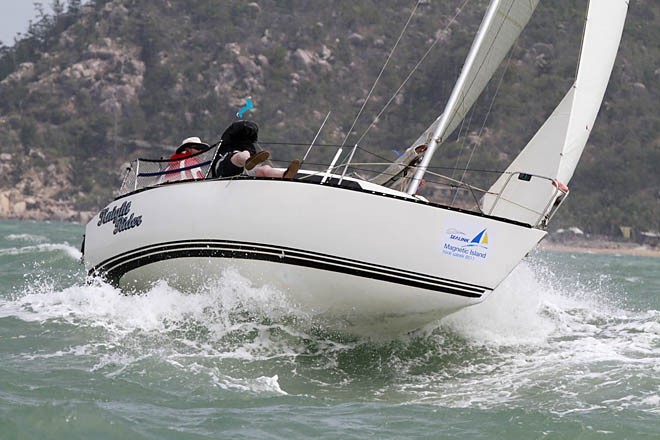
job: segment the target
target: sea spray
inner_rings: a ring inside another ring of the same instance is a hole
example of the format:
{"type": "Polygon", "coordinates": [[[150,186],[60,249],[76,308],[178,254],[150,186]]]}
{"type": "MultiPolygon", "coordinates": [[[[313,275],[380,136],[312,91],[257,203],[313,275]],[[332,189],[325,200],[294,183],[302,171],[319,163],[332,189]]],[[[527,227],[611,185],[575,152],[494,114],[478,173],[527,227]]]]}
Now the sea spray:
{"type": "Polygon", "coordinates": [[[539,278],[533,266],[526,262],[517,267],[513,272],[483,303],[467,308],[452,315],[443,320],[443,325],[448,326],[476,344],[483,344],[495,346],[518,345],[531,345],[544,343],[550,334],[556,330],[556,323],[541,312],[546,303],[561,294],[539,278]]]}

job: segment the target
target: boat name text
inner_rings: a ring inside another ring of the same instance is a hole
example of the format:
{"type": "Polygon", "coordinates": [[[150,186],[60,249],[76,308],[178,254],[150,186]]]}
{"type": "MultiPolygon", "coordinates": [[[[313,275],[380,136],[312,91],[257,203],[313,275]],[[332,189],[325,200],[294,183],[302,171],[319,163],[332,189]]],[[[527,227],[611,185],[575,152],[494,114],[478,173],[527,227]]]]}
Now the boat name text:
{"type": "Polygon", "coordinates": [[[140,226],[142,222],[142,216],[135,216],[135,214],[130,212],[131,208],[131,201],[123,202],[120,207],[114,206],[110,211],[109,207],[102,210],[99,215],[99,220],[97,224],[99,227],[106,223],[113,222],[114,226],[113,235],[136,227],[140,226]]]}

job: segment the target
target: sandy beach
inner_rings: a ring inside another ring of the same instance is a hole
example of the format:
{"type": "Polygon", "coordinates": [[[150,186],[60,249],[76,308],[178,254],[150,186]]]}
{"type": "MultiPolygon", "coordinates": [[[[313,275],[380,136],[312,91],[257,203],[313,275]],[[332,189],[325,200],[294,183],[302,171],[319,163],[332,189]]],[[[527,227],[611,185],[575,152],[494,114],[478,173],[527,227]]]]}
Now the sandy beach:
{"type": "Polygon", "coordinates": [[[592,253],[616,255],[628,255],[660,258],[660,248],[641,245],[637,243],[608,241],[604,240],[588,240],[554,241],[550,239],[546,239],[539,244],[539,249],[572,253],[592,253]]]}

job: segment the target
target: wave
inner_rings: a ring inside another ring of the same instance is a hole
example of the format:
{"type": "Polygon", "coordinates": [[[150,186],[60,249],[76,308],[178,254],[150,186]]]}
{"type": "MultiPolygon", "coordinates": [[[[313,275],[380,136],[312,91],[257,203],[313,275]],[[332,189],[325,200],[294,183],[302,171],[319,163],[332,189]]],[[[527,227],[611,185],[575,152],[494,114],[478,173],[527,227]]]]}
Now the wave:
{"type": "Polygon", "coordinates": [[[41,235],[33,234],[21,233],[23,234],[8,234],[5,238],[11,241],[23,241],[37,243],[43,243],[47,241],[47,237],[41,235]]]}
{"type": "Polygon", "coordinates": [[[620,307],[617,302],[607,298],[613,295],[607,282],[595,286],[566,285],[558,282],[557,275],[548,270],[542,260],[521,265],[482,305],[461,311],[445,319],[432,336],[441,342],[449,335],[457,336],[466,346],[453,349],[472,352],[464,365],[453,365],[454,370],[450,378],[443,374],[409,376],[410,382],[401,389],[420,393],[417,401],[429,403],[440,402],[461,407],[512,405],[526,400],[535,393],[543,393],[550,411],[560,413],[578,408],[586,410],[637,408],[652,413],[660,413],[660,403],[653,398],[660,362],[660,310],[631,311],[620,307]]]}
{"type": "Polygon", "coordinates": [[[94,360],[90,368],[111,377],[146,371],[176,377],[184,373],[189,380],[209,384],[217,389],[250,393],[342,396],[347,393],[369,399],[387,398],[405,403],[439,404],[450,407],[486,407],[524,404],[531,393],[542,396],[540,405],[554,412],[593,408],[595,401],[602,407],[633,408],[660,414],[660,402],[654,396],[653,374],[657,375],[660,360],[660,314],[657,310],[629,311],[607,298],[613,296],[607,283],[578,286],[568,283],[548,269],[544,261],[539,259],[522,264],[484,303],[465,309],[417,332],[385,342],[333,333],[315,325],[309,314],[289,302],[283,293],[269,287],[255,287],[235,270],[228,270],[198,291],[187,295],[161,282],[144,294],[129,296],[100,281],[55,290],[50,283],[36,282],[10,300],[0,300],[0,318],[10,316],[24,321],[68,326],[85,341],[64,351],[38,354],[42,356],[86,356],[94,360]],[[649,386],[635,386],[634,381],[649,380],[649,386]]]}
{"type": "Polygon", "coordinates": [[[90,339],[77,346],[48,353],[38,353],[35,357],[91,357],[95,359],[90,368],[111,377],[129,373],[155,360],[159,369],[174,369],[178,373],[196,371],[216,387],[226,390],[282,395],[287,394],[279,387],[277,374],[257,374],[245,378],[245,371],[231,367],[235,363],[266,362],[272,359],[295,358],[300,352],[287,346],[286,341],[270,338],[274,334],[295,334],[295,308],[288,304],[282,293],[268,287],[254,288],[234,270],[228,270],[220,277],[211,281],[200,291],[190,294],[181,292],[162,282],[141,295],[127,295],[100,280],[93,280],[90,284],[80,283],[61,289],[54,289],[52,280],[34,280],[26,289],[9,299],[0,299],[0,318],[12,317],[27,323],[58,326],[64,325],[90,339]],[[209,363],[228,363],[225,367],[210,366],[209,363]]]}
{"type": "Polygon", "coordinates": [[[57,252],[62,251],[73,260],[79,261],[83,254],[76,248],[66,243],[42,243],[44,244],[31,245],[29,246],[0,249],[0,256],[13,255],[18,255],[45,252],[57,252]]]}

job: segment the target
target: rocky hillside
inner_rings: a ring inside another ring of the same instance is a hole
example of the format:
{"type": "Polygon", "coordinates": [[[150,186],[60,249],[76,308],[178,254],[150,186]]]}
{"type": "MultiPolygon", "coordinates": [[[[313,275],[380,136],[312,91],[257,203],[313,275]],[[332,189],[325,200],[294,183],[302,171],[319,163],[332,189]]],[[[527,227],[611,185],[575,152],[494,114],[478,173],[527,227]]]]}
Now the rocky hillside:
{"type": "MultiPolygon", "coordinates": [[[[416,2],[407,0],[333,0],[324,2],[259,0],[252,2],[233,0],[94,0],[86,3],[53,1],[54,14],[41,16],[26,36],[11,47],[0,45],[0,217],[47,218],[81,221],[108,201],[119,184],[126,162],[136,157],[167,155],[181,139],[195,134],[209,141],[216,140],[249,95],[257,107],[247,115],[261,125],[260,139],[268,144],[277,162],[302,152],[279,143],[310,143],[328,110],[333,112],[318,141],[324,145],[342,144],[416,2]]],[[[641,230],[659,229],[660,210],[660,103],[660,48],[660,3],[654,0],[632,0],[624,38],[606,100],[582,162],[571,185],[572,193],[554,225],[577,225],[593,233],[615,233],[621,224],[641,230]]],[[[573,78],[586,1],[548,0],[543,2],[515,49],[452,143],[438,157],[434,165],[450,175],[470,161],[471,170],[502,171],[556,105],[573,78]]],[[[358,160],[394,160],[393,149],[404,149],[442,110],[488,1],[473,0],[451,21],[465,1],[421,1],[418,10],[346,143],[355,143],[369,127],[358,160]],[[393,95],[434,41],[438,42],[397,96],[393,95]]],[[[326,163],[334,152],[334,147],[319,148],[310,162],[326,163]]],[[[495,173],[469,173],[478,184],[486,185],[495,173]]]]}

